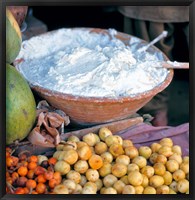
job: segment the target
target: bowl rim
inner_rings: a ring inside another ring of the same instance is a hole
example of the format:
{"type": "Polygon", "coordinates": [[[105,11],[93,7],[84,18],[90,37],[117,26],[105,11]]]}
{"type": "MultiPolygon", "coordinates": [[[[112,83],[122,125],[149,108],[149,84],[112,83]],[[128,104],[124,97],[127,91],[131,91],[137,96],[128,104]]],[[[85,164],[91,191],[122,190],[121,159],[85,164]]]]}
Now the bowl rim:
{"type": "MultiPolygon", "coordinates": [[[[156,86],[150,90],[143,92],[135,94],[135,96],[131,96],[111,97],[90,97],[75,95],[70,94],[66,93],[62,93],[57,91],[42,87],[43,86],[36,85],[27,80],[27,81],[32,89],[39,93],[43,93],[48,96],[50,96],[54,95],[55,98],[60,98],[65,100],[72,101],[89,102],[102,102],[106,103],[123,102],[128,102],[134,100],[138,100],[149,97],[154,96],[158,93],[164,90],[171,82],[173,78],[174,73],[174,69],[169,69],[169,71],[164,81],[156,86]]],[[[77,30],[77,29],[81,30],[88,30],[91,32],[101,33],[106,34],[111,37],[111,36],[108,31],[109,29],[100,28],[80,27],[75,27],[71,28],[67,28],[68,29],[77,30]]],[[[147,44],[148,42],[135,36],[125,33],[118,31],[117,30],[117,34],[114,36],[119,39],[123,38],[124,40],[125,41],[121,40],[124,44],[126,39],[128,42],[131,37],[140,40],[142,44],[143,43],[147,44]]],[[[166,62],[169,60],[165,53],[160,50],[160,49],[153,45],[149,48],[151,48],[158,52],[162,53],[163,58],[166,62]]],[[[18,64],[19,64],[24,61],[23,57],[15,60],[13,64],[20,73],[20,70],[18,64]]],[[[40,36],[44,35],[55,34],[59,29],[55,30],[54,30],[38,35],[40,36]]],[[[60,28],[62,29],[66,29],[66,28],[60,28]]]]}

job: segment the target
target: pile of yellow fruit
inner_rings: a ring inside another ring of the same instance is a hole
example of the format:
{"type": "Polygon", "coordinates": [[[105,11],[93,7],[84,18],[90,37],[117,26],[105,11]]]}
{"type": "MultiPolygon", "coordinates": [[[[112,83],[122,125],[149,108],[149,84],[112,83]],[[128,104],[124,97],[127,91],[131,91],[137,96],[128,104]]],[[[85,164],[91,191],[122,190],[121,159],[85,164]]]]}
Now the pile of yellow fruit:
{"type": "Polygon", "coordinates": [[[131,140],[123,140],[119,135],[113,135],[111,131],[104,127],[99,130],[99,136],[93,133],[89,133],[82,138],[82,140],[75,136],[70,136],[66,142],[57,146],[57,150],[53,156],[58,160],[54,168],[59,172],[66,177],[62,183],[58,188],[65,185],[67,188],[67,193],[96,194],[98,191],[102,194],[159,194],[182,193],[189,193],[189,157],[182,158],[181,146],[173,145],[171,138],[164,138],[158,143],[153,143],[150,147],[146,146],[142,146],[136,149],[131,140]]]}
{"type": "Polygon", "coordinates": [[[89,133],[82,137],[82,140],[75,136],[70,136],[66,142],[62,142],[57,146],[52,158],[44,157],[44,161],[39,161],[40,166],[48,159],[56,160],[53,166],[54,173],[59,172],[61,176],[61,182],[51,188],[46,185],[44,193],[55,194],[129,194],[171,194],[184,193],[189,194],[189,156],[182,157],[182,151],[180,146],[174,145],[172,140],[168,138],[161,139],[158,143],[154,143],[149,146],[142,146],[138,148],[135,147],[131,140],[124,140],[118,135],[113,135],[111,131],[108,128],[104,127],[99,130],[99,134],[89,133]]]}

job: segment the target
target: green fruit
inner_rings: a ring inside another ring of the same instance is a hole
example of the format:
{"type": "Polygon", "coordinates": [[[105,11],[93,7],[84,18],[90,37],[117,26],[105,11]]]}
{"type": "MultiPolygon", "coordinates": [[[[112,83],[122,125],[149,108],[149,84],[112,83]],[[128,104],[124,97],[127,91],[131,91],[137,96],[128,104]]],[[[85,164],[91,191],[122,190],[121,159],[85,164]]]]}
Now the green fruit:
{"type": "Polygon", "coordinates": [[[26,81],[18,71],[12,66],[8,64],[6,64],[6,144],[10,144],[14,142],[15,140],[19,140],[19,141],[25,138],[31,130],[34,124],[36,117],[36,105],[34,97],[30,88],[27,82],[26,81]]]}
{"type": "Polygon", "coordinates": [[[12,63],[18,55],[21,47],[22,39],[21,32],[18,24],[11,12],[7,9],[6,12],[6,62],[8,63],[12,63]]]}

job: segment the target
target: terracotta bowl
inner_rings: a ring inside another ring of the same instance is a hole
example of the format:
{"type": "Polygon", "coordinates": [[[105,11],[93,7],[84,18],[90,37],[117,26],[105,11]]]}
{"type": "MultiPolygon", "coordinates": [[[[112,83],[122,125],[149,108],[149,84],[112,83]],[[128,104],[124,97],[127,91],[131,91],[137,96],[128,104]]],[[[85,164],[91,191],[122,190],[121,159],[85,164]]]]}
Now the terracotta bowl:
{"type": "MultiPolygon", "coordinates": [[[[85,125],[89,125],[100,124],[118,120],[123,119],[129,117],[137,112],[141,108],[146,104],[157,94],[165,89],[169,85],[172,80],[173,76],[173,70],[171,69],[163,83],[157,86],[151,90],[143,93],[138,94],[133,97],[120,97],[116,99],[107,98],[83,97],[74,96],[69,94],[65,94],[47,89],[43,88],[44,87],[37,86],[30,84],[32,89],[40,96],[47,101],[53,106],[64,111],[68,115],[70,116],[70,119],[73,124],[85,125]]],[[[130,39],[134,38],[133,36],[123,33],[118,32],[116,37],[121,40],[128,45],[130,39]]],[[[149,49],[154,52],[160,52],[164,60],[169,60],[160,50],[153,46],[149,49]]],[[[93,32],[102,33],[108,34],[107,30],[103,29],[92,28],[91,31],[93,32]]],[[[146,42],[138,38],[136,38],[142,44],[147,44],[146,42]]],[[[17,61],[17,59],[15,63],[16,69],[18,64],[21,60],[17,61]]]]}

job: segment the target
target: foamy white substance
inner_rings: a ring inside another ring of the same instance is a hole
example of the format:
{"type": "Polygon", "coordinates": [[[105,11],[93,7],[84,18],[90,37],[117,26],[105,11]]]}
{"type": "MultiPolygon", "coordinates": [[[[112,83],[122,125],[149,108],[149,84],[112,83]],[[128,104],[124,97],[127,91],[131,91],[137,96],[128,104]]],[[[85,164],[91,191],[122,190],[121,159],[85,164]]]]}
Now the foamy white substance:
{"type": "Polygon", "coordinates": [[[156,65],[160,65],[155,61],[159,61],[155,56],[145,52],[144,57],[140,58],[134,53],[132,53],[131,48],[115,37],[116,32],[114,29],[110,29],[111,39],[108,35],[104,34],[91,33],[84,29],[60,29],[57,31],[47,35],[34,37],[27,41],[23,42],[21,51],[17,59],[21,58],[25,61],[18,65],[22,74],[31,84],[41,86],[48,89],[74,95],[89,97],[107,97],[116,98],[120,96],[132,96],[150,90],[164,81],[168,73],[168,70],[163,68],[155,68],[156,65]]]}

